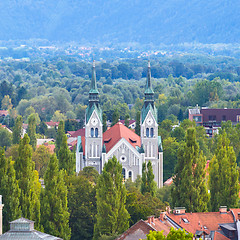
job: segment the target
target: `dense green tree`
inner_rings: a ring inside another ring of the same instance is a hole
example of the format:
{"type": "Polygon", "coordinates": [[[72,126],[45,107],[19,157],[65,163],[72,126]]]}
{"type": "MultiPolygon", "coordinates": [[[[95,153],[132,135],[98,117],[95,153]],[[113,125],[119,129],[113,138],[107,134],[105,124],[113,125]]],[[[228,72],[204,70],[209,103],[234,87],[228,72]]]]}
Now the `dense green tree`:
{"type": "Polygon", "coordinates": [[[140,119],[141,113],[139,110],[136,115],[136,122],[135,133],[140,136],[140,119]]]}
{"type": "Polygon", "coordinates": [[[27,134],[25,134],[24,138],[20,140],[19,149],[19,155],[15,162],[14,166],[16,171],[16,178],[18,181],[19,186],[21,190],[20,199],[19,197],[20,204],[22,211],[22,216],[31,220],[35,221],[36,230],[37,229],[41,230],[40,219],[40,197],[41,185],[39,179],[38,173],[35,169],[34,163],[32,160],[32,148],[30,144],[30,140],[27,134]]]}
{"type": "Polygon", "coordinates": [[[96,169],[96,168],[89,166],[85,167],[84,167],[82,171],[80,171],[78,175],[80,176],[84,176],[88,181],[94,185],[96,185],[99,174],[97,170],[96,169]]]}
{"type": "Polygon", "coordinates": [[[63,170],[59,170],[58,161],[55,154],[51,156],[44,178],[45,187],[42,192],[41,207],[41,212],[43,213],[41,218],[41,222],[46,232],[52,235],[60,237],[64,239],[69,240],[71,236],[71,230],[69,226],[69,219],[70,215],[68,211],[68,203],[67,196],[68,192],[67,187],[64,181],[64,174],[63,170]]]}
{"type": "Polygon", "coordinates": [[[200,212],[207,211],[207,206],[209,198],[206,186],[205,173],[205,167],[206,161],[201,152],[199,155],[199,147],[196,138],[196,130],[192,128],[187,129],[186,141],[183,146],[180,147],[178,153],[178,161],[176,167],[176,174],[174,178],[174,183],[175,185],[172,192],[172,196],[173,206],[180,206],[185,207],[187,211],[200,212]],[[186,188],[188,191],[186,192],[186,188]]]}
{"type": "Polygon", "coordinates": [[[237,169],[236,158],[234,151],[232,146],[230,146],[230,142],[225,132],[218,136],[217,141],[217,147],[213,158],[210,163],[210,167],[209,184],[211,196],[211,207],[212,211],[217,211],[219,207],[224,205],[232,208],[237,206],[238,199],[239,185],[238,180],[239,174],[237,169]]]}
{"type": "Polygon", "coordinates": [[[102,116],[103,126],[103,131],[104,133],[107,129],[107,117],[105,113],[104,112],[102,116]]]}
{"type": "Polygon", "coordinates": [[[41,177],[42,179],[47,168],[47,166],[50,160],[51,155],[49,150],[46,146],[42,145],[40,146],[39,146],[33,154],[32,158],[35,163],[35,169],[38,171],[40,179],[41,177]]]}
{"type": "Polygon", "coordinates": [[[7,231],[9,228],[9,222],[13,221],[21,216],[21,210],[19,200],[20,195],[20,191],[17,180],[16,179],[15,170],[11,158],[6,158],[5,156],[4,149],[0,147],[0,192],[3,198],[4,207],[3,210],[3,232],[7,231]]]}
{"type": "Polygon", "coordinates": [[[113,126],[119,121],[120,117],[120,115],[118,109],[116,108],[113,113],[112,118],[112,122],[111,126],[113,126]]]}
{"type": "Polygon", "coordinates": [[[102,174],[98,178],[96,189],[97,207],[96,223],[94,227],[94,239],[98,239],[98,237],[104,234],[110,236],[117,233],[121,233],[127,229],[129,225],[129,220],[130,216],[125,207],[126,197],[126,189],[123,183],[122,169],[122,165],[118,162],[115,156],[113,158],[108,160],[108,161],[104,166],[102,174]]]}
{"type": "Polygon", "coordinates": [[[177,153],[179,146],[179,142],[176,141],[175,138],[170,137],[165,139],[164,138],[163,145],[164,152],[163,157],[163,175],[164,181],[173,176],[174,172],[174,169],[177,163],[177,153]]]}
{"type": "Polygon", "coordinates": [[[22,127],[23,121],[22,116],[19,115],[16,120],[15,123],[13,130],[13,144],[19,144],[21,138],[22,132],[22,127]]]}
{"type": "Polygon", "coordinates": [[[141,190],[142,194],[149,193],[150,193],[151,196],[155,196],[156,191],[156,187],[157,187],[155,180],[154,182],[154,177],[152,165],[151,161],[148,161],[148,163],[143,163],[142,168],[142,181],[141,190]]]}
{"type": "Polygon", "coordinates": [[[11,146],[12,142],[12,133],[7,130],[7,129],[2,127],[1,125],[0,128],[0,147],[7,147],[7,148],[11,146]]]}
{"type": "MultiPolygon", "coordinates": [[[[91,240],[93,237],[93,232],[94,228],[93,227],[96,220],[95,216],[97,212],[96,203],[96,191],[94,186],[91,181],[84,176],[84,174],[81,174],[80,170],[80,176],[76,176],[74,175],[70,177],[69,182],[69,188],[68,186],[69,192],[68,197],[70,217],[69,222],[72,232],[71,240],[75,240],[82,239],[91,240]]],[[[88,175],[88,176],[91,180],[93,178],[88,175]]]]}
{"type": "Polygon", "coordinates": [[[2,109],[6,110],[11,109],[12,109],[13,105],[12,106],[11,97],[10,99],[9,95],[5,95],[3,99],[2,100],[1,105],[2,109]]]}
{"type": "Polygon", "coordinates": [[[129,120],[130,116],[127,114],[125,117],[125,121],[124,125],[127,127],[129,127],[129,120]]]}
{"type": "Polygon", "coordinates": [[[39,125],[37,127],[37,133],[41,134],[45,136],[47,133],[48,128],[45,122],[43,121],[41,121],[39,125]]]}
{"type": "Polygon", "coordinates": [[[55,146],[55,150],[57,157],[61,146],[65,133],[65,126],[64,121],[60,121],[58,126],[56,138],[55,146]]]}
{"type": "Polygon", "coordinates": [[[28,125],[27,132],[30,139],[30,144],[33,148],[35,151],[37,142],[36,133],[36,114],[34,113],[32,114],[28,117],[28,125]]]}
{"type": "Polygon", "coordinates": [[[73,154],[70,150],[67,143],[67,136],[64,134],[60,148],[58,154],[59,161],[59,165],[60,169],[65,169],[67,171],[68,175],[74,174],[75,170],[75,163],[73,154]]]}

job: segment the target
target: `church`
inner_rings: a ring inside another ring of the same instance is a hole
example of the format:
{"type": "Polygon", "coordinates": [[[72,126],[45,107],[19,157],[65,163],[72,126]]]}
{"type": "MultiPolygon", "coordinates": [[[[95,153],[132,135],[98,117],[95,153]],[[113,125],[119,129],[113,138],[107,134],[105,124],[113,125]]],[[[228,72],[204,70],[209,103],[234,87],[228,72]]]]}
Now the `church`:
{"type": "Polygon", "coordinates": [[[151,73],[150,62],[148,62],[148,69],[145,92],[144,91],[145,98],[143,107],[141,113],[141,117],[140,121],[141,131],[139,136],[120,122],[119,122],[103,133],[102,112],[99,100],[99,92],[97,88],[96,80],[95,63],[93,62],[92,76],[91,83],[91,88],[89,92],[89,100],[85,115],[85,136],[79,136],[77,141],[76,156],[76,171],[77,173],[85,167],[88,166],[94,166],[100,174],[105,164],[111,157],[115,156],[122,165],[122,170],[123,178],[126,179],[131,178],[134,182],[138,175],[142,175],[142,164],[151,160],[156,183],[158,187],[163,187],[163,154],[161,137],[158,134],[157,110],[154,104],[154,94],[151,83],[151,73]]]}

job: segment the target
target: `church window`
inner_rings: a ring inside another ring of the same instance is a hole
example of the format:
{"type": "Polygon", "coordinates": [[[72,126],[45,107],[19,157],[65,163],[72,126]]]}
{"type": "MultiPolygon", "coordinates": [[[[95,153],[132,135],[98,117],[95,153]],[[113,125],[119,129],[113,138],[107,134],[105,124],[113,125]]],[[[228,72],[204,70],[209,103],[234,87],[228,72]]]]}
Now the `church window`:
{"type": "Polygon", "coordinates": [[[122,155],[120,158],[121,161],[124,162],[126,161],[126,156],[122,155]]]}
{"type": "Polygon", "coordinates": [[[91,128],[91,137],[94,137],[94,128],[91,128]]]}
{"type": "Polygon", "coordinates": [[[129,171],[129,175],[128,173],[129,179],[133,180],[132,179],[132,171],[129,171]]]}
{"type": "Polygon", "coordinates": [[[151,137],[155,136],[154,135],[154,130],[155,129],[151,128],[151,137]]]}
{"type": "Polygon", "coordinates": [[[146,128],[146,136],[149,137],[149,128],[146,128]]]}
{"type": "Polygon", "coordinates": [[[125,181],[126,177],[126,172],[125,168],[122,168],[123,181],[125,181]]]}
{"type": "Polygon", "coordinates": [[[98,137],[98,128],[95,128],[95,137],[98,137]]]}

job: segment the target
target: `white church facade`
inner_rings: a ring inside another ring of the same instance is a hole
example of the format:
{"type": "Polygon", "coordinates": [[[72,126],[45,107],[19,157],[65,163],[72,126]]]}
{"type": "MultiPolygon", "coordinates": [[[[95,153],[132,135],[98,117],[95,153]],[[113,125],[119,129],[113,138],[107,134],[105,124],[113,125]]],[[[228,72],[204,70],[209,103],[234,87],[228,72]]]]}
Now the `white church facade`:
{"type": "Polygon", "coordinates": [[[105,163],[111,158],[115,156],[122,165],[123,178],[126,179],[131,178],[134,182],[138,175],[142,175],[142,164],[151,160],[156,183],[158,187],[163,187],[163,155],[161,138],[158,134],[157,109],[154,104],[154,93],[151,84],[151,75],[150,62],[148,65],[148,71],[146,84],[144,105],[141,112],[141,121],[140,119],[141,130],[140,137],[120,122],[119,122],[105,132],[103,134],[102,111],[99,102],[99,94],[96,83],[95,63],[93,63],[93,67],[91,85],[91,89],[89,92],[89,101],[85,116],[85,136],[79,136],[78,138],[76,152],[76,171],[77,173],[85,167],[88,166],[94,166],[100,174],[105,163]]]}

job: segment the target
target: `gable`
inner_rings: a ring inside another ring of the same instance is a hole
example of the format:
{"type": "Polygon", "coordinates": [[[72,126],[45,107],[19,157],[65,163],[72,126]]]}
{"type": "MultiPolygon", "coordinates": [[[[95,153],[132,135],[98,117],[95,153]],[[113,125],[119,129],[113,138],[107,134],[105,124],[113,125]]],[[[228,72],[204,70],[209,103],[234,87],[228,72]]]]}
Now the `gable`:
{"type": "Polygon", "coordinates": [[[101,108],[96,106],[96,104],[93,104],[92,107],[90,107],[88,106],[86,110],[86,124],[88,124],[89,120],[91,117],[94,111],[96,112],[96,114],[102,123],[102,112],[101,108]]]}
{"type": "Polygon", "coordinates": [[[146,123],[148,119],[149,118],[153,119],[153,124],[150,126],[154,126],[158,125],[156,120],[155,116],[152,111],[149,110],[147,113],[147,115],[145,117],[144,122],[143,120],[142,125],[146,125],[146,123]]]}
{"type": "Polygon", "coordinates": [[[103,134],[103,144],[105,144],[107,154],[123,137],[135,150],[136,146],[141,147],[141,142],[140,135],[139,137],[136,133],[129,129],[121,123],[119,122],[105,132],[103,134]]]}
{"type": "Polygon", "coordinates": [[[144,105],[141,112],[141,124],[142,122],[142,125],[145,120],[149,112],[151,112],[156,122],[157,122],[157,110],[154,104],[153,108],[151,104],[148,104],[146,108],[144,105]]]}
{"type": "Polygon", "coordinates": [[[89,118],[87,122],[86,120],[86,126],[88,126],[91,122],[90,123],[91,119],[96,118],[98,120],[98,124],[97,124],[98,126],[100,122],[100,125],[102,125],[102,121],[100,117],[99,116],[99,111],[97,109],[93,109],[93,110],[90,117],[89,118]]]}

